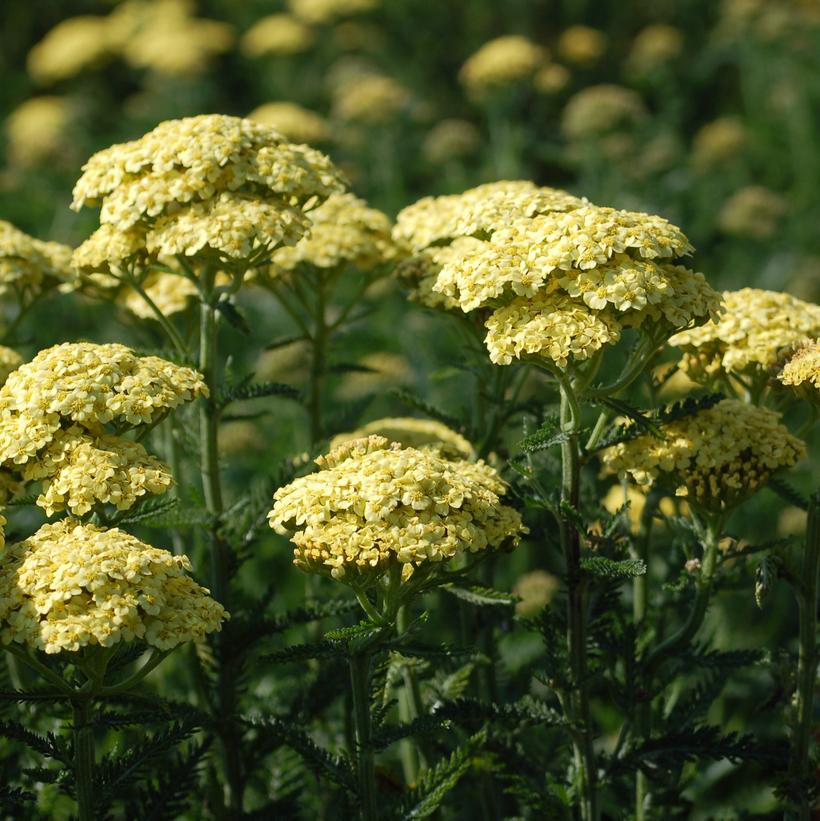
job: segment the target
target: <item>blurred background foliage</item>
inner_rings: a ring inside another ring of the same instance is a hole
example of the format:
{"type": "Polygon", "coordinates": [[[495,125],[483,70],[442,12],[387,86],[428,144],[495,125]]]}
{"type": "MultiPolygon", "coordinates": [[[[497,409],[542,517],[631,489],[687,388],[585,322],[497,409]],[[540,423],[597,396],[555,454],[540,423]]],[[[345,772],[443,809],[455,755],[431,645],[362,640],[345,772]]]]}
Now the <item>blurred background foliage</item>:
{"type": "MultiPolygon", "coordinates": [[[[1,0],[0,13],[0,216],[35,236],[76,245],[90,233],[96,215],[69,211],[71,189],[83,163],[95,150],[141,135],[162,120],[207,112],[255,116],[273,123],[295,140],[315,143],[343,168],[357,194],[391,215],[423,195],[455,192],[494,179],[529,179],[589,197],[595,203],[661,214],[684,228],[696,248],[695,264],[716,288],[763,287],[817,302],[820,292],[820,7],[815,0],[399,0],[328,3],[318,0],[1,0]],[[488,52],[481,47],[498,37],[508,38],[488,52]]],[[[461,418],[469,415],[473,375],[461,365],[460,340],[446,319],[408,303],[397,283],[387,278],[367,292],[373,312],[334,342],[327,430],[332,434],[376,417],[408,411],[388,389],[407,386],[461,418]]],[[[786,589],[776,589],[764,612],[755,607],[748,578],[716,604],[708,626],[719,647],[764,647],[775,663],[737,677],[710,713],[710,719],[775,737],[782,729],[782,697],[777,698],[777,656],[796,633],[793,605],[786,589]]],[[[162,342],[152,323],[75,294],[56,293],[34,308],[17,347],[25,355],[62,340],[124,341],[150,350],[162,342]]],[[[225,426],[222,447],[235,486],[275,472],[276,462],[309,446],[303,411],[291,402],[266,399],[258,402],[258,414],[225,426]]],[[[302,386],[307,376],[307,353],[297,345],[263,348],[290,331],[279,305],[254,288],[238,295],[249,321],[251,339],[227,329],[235,371],[302,386]]],[[[739,774],[723,761],[692,775],[689,788],[702,817],[714,817],[715,807],[771,811],[774,801],[751,770],[739,774]]],[[[272,535],[244,572],[249,594],[280,578],[280,595],[296,604],[304,592],[304,580],[289,566],[289,549],[272,535]]],[[[742,509],[738,529],[763,539],[802,531],[803,513],[765,490],[757,504],[742,509]]],[[[524,569],[556,570],[542,550],[530,545],[511,557],[500,573],[508,590],[524,569]]],[[[511,683],[538,649],[513,637],[504,644],[511,683]]],[[[816,485],[817,469],[804,464],[794,479],[804,492],[816,485]]],[[[529,581],[548,600],[547,577],[529,581]]]]}

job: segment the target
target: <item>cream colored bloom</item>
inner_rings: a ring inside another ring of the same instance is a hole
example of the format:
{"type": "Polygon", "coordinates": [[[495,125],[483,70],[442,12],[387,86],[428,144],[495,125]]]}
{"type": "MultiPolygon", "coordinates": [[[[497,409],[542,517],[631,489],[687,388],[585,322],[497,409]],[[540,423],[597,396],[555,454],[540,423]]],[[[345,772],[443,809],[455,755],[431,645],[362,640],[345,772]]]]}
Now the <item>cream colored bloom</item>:
{"type": "Polygon", "coordinates": [[[29,236],[8,222],[0,220],[0,295],[12,295],[21,300],[25,301],[48,289],[73,278],[70,263],[72,251],[70,247],[54,242],[45,242],[29,236]]]}
{"type": "Polygon", "coordinates": [[[706,124],[697,131],[693,139],[692,150],[692,164],[700,171],[708,171],[719,168],[723,163],[734,159],[743,154],[747,146],[748,136],[746,128],[738,118],[728,117],[721,117],[706,124]]]}
{"type": "Polygon", "coordinates": [[[778,375],[781,383],[794,389],[803,396],[816,404],[820,404],[820,342],[816,339],[805,342],[790,357],[778,375]]]}
{"type": "Polygon", "coordinates": [[[403,111],[407,111],[412,101],[412,94],[405,86],[389,76],[372,72],[365,72],[359,76],[357,81],[341,85],[334,94],[334,113],[341,121],[375,126],[384,125],[395,120],[403,111]]]}
{"type": "Polygon", "coordinates": [[[792,466],[805,455],[805,444],[791,434],[779,421],[779,414],[732,399],[726,399],[712,407],[662,426],[662,439],[646,434],[608,449],[603,456],[605,466],[620,473],[628,473],[639,485],[649,485],[661,480],[674,487],[676,494],[707,510],[720,511],[735,506],[764,486],[773,473],[792,466]]]}
{"type": "Polygon", "coordinates": [[[636,36],[627,59],[628,66],[632,71],[642,74],[648,74],[681,56],[684,49],[684,41],[682,33],[679,28],[666,24],[652,24],[642,29],[636,36]]]}
{"type": "Polygon", "coordinates": [[[88,67],[97,65],[104,61],[111,53],[107,32],[108,21],[105,17],[88,15],[72,17],[62,21],[52,28],[28,53],[27,66],[29,73],[36,82],[43,84],[53,83],[73,76],[88,67]]]}
{"type": "Polygon", "coordinates": [[[486,43],[465,62],[459,73],[459,80],[471,94],[480,95],[490,91],[502,89],[529,80],[541,65],[546,62],[548,56],[546,50],[521,35],[507,35],[492,40],[486,43]]]}
{"type": "Polygon", "coordinates": [[[0,346],[0,387],[5,383],[11,373],[23,364],[23,358],[14,350],[4,346],[0,346]]]}
{"type": "Polygon", "coordinates": [[[258,107],[248,115],[249,119],[270,126],[278,131],[288,139],[298,143],[318,144],[330,141],[331,137],[330,128],[325,119],[312,111],[290,102],[270,102],[258,107]]]}
{"type": "Polygon", "coordinates": [[[726,310],[720,321],[682,332],[670,338],[669,344],[682,349],[684,354],[679,367],[694,381],[705,385],[733,374],[755,380],[768,378],[768,370],[778,362],[784,352],[809,337],[820,335],[820,306],[800,300],[788,294],[758,289],[746,288],[737,291],[723,292],[726,310]]]}
{"type": "Polygon", "coordinates": [[[405,447],[410,447],[422,450],[429,449],[444,458],[450,459],[475,460],[476,455],[471,443],[458,433],[437,420],[406,417],[394,418],[390,417],[374,420],[351,432],[339,434],[332,439],[329,448],[333,450],[346,442],[371,436],[382,436],[405,447]]]}
{"type": "Polygon", "coordinates": [[[644,102],[636,92],[621,86],[610,84],[604,84],[587,87],[576,93],[567,103],[562,115],[561,128],[567,138],[574,141],[598,138],[605,134],[621,129],[629,129],[647,119],[648,114],[644,102]]]}
{"type": "Polygon", "coordinates": [[[383,437],[373,436],[345,443],[317,461],[321,471],[298,479],[276,492],[269,522],[280,533],[289,535],[295,546],[294,563],[305,571],[322,573],[355,585],[372,583],[393,566],[400,567],[405,580],[416,570],[448,561],[459,554],[515,546],[523,527],[518,513],[501,502],[506,487],[494,470],[483,463],[444,460],[432,452],[392,445],[383,437]]]}
{"type": "Polygon", "coordinates": [[[274,14],[260,19],[243,35],[240,46],[242,53],[252,58],[270,54],[297,54],[308,50],[315,42],[315,33],[312,28],[290,14],[274,14]]]}
{"type": "Polygon", "coordinates": [[[478,128],[468,121],[453,118],[440,121],[427,133],[422,144],[422,154],[427,161],[435,165],[442,165],[454,160],[475,154],[481,144],[481,137],[478,128]]]}
{"type": "Polygon", "coordinates": [[[534,78],[534,87],[536,91],[545,94],[556,94],[564,90],[569,84],[571,80],[571,72],[564,66],[557,63],[551,63],[539,69],[534,78]]]}
{"type": "Polygon", "coordinates": [[[752,185],[740,189],[724,202],[718,216],[718,224],[726,234],[757,239],[768,239],[776,234],[782,218],[788,209],[787,201],[779,194],[763,186],[752,185]]]}
{"type": "Polygon", "coordinates": [[[552,600],[555,594],[560,588],[560,582],[558,578],[544,570],[534,570],[520,576],[513,587],[513,593],[520,599],[515,606],[516,615],[525,618],[531,618],[537,616],[552,600]]]}
{"type": "Polygon", "coordinates": [[[146,452],[142,445],[119,436],[103,435],[95,436],[79,426],[73,426],[56,432],[49,445],[23,466],[23,478],[28,481],[43,480],[43,493],[37,498],[37,504],[45,509],[48,516],[67,509],[75,516],[82,516],[99,504],[111,504],[119,510],[127,510],[146,494],[156,495],[166,492],[173,482],[168,467],[146,452]]]}
{"type": "Polygon", "coordinates": [[[310,23],[321,24],[328,24],[340,19],[371,11],[381,6],[381,0],[288,0],[289,7],[297,17],[310,23]]]}
{"type": "Polygon", "coordinates": [[[6,121],[6,130],[8,138],[8,154],[10,163],[24,167],[36,166],[44,161],[56,158],[58,154],[70,146],[69,127],[73,117],[71,104],[67,98],[55,96],[41,96],[28,99],[11,112],[6,121]]]}
{"type": "Polygon", "coordinates": [[[75,265],[88,269],[118,268],[161,256],[183,255],[209,258],[227,265],[238,263],[251,264],[281,244],[296,244],[310,225],[307,210],[342,188],[342,179],[328,158],[308,146],[289,144],[272,128],[250,120],[220,115],[206,115],[164,122],[140,139],[98,152],[88,162],[74,190],[73,208],[101,203],[101,228],[76,251],[75,265]]]}
{"type": "Polygon", "coordinates": [[[598,62],[605,52],[607,47],[607,36],[599,30],[583,25],[573,25],[563,31],[559,38],[557,45],[558,54],[568,63],[584,67],[588,67],[598,62]]]}
{"type": "MultiPolygon", "coordinates": [[[[164,316],[168,316],[185,310],[197,296],[198,292],[195,284],[188,278],[173,274],[162,272],[155,272],[148,275],[142,283],[142,288],[164,316]]],[[[146,302],[141,295],[129,287],[120,294],[119,301],[131,312],[142,319],[151,320],[157,320],[156,314],[146,302]]]]}
{"type": "Polygon", "coordinates": [[[280,248],[272,254],[271,276],[278,276],[295,270],[301,262],[322,269],[334,268],[340,265],[350,265],[360,271],[368,272],[396,257],[396,248],[391,235],[391,222],[384,213],[368,206],[364,201],[349,193],[333,195],[310,213],[311,227],[310,233],[293,246],[280,248]]]}
{"type": "Polygon", "coordinates": [[[201,639],[220,628],[227,612],[184,572],[190,569],[189,559],[150,546],[118,529],[107,530],[68,519],[42,526],[31,538],[5,548],[0,570],[0,618],[3,643],[18,642],[47,653],[74,652],[93,646],[110,647],[120,642],[140,641],[161,650],[170,650],[180,644],[201,639]]]}

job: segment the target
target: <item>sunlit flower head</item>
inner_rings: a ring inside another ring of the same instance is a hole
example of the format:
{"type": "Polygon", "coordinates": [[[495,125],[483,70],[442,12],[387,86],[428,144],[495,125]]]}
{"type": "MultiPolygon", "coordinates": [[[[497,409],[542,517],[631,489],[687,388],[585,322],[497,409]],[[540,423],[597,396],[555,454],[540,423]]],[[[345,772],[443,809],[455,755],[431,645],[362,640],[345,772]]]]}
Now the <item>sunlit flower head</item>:
{"type": "Polygon", "coordinates": [[[106,17],[88,15],[72,17],[62,21],[52,28],[29,52],[27,60],[27,68],[33,79],[40,84],[48,84],[72,77],[87,67],[99,65],[112,54],[107,33],[108,22],[106,17]]]}
{"type": "Polygon", "coordinates": [[[35,166],[47,160],[54,160],[62,152],[70,148],[69,130],[73,119],[72,104],[67,98],[55,96],[41,96],[28,99],[11,112],[6,121],[5,128],[8,139],[8,155],[10,164],[25,167],[35,166]]]}
{"type": "Polygon", "coordinates": [[[598,62],[605,53],[607,46],[607,37],[602,31],[583,25],[573,25],[563,31],[558,40],[557,49],[558,55],[569,64],[584,67],[588,67],[598,62]]]}
{"type": "Polygon", "coordinates": [[[257,20],[243,35],[240,46],[243,54],[251,58],[271,54],[296,54],[309,50],[315,40],[315,33],[311,27],[290,14],[274,14],[257,20]]]}
{"type": "Polygon", "coordinates": [[[321,24],[328,24],[340,19],[371,11],[381,6],[381,0],[288,0],[288,4],[291,10],[297,17],[310,23],[321,24]]]}
{"type": "Polygon", "coordinates": [[[32,298],[43,291],[72,280],[74,276],[71,267],[71,259],[72,251],[70,247],[59,243],[41,241],[24,233],[8,222],[0,220],[0,295],[14,297],[23,302],[32,298]]]}
{"type": "Polygon", "coordinates": [[[567,103],[562,115],[561,128],[566,137],[571,140],[593,139],[620,129],[630,129],[647,119],[648,113],[642,98],[634,91],[618,85],[604,84],[587,87],[576,93],[567,103]]]}
{"type": "Polygon", "coordinates": [[[330,127],[326,120],[318,114],[291,102],[272,102],[261,105],[249,114],[248,118],[274,128],[288,139],[296,143],[304,143],[315,144],[328,142],[331,138],[330,127]]]}
{"type": "Polygon", "coordinates": [[[816,404],[820,404],[820,343],[817,338],[806,342],[797,348],[790,356],[777,377],[782,384],[791,388],[810,401],[816,404]]]}
{"type": "Polygon", "coordinates": [[[465,62],[460,71],[459,78],[461,82],[470,93],[478,96],[494,90],[500,90],[528,80],[548,58],[546,50],[521,35],[507,35],[491,40],[486,43],[465,62]]]}

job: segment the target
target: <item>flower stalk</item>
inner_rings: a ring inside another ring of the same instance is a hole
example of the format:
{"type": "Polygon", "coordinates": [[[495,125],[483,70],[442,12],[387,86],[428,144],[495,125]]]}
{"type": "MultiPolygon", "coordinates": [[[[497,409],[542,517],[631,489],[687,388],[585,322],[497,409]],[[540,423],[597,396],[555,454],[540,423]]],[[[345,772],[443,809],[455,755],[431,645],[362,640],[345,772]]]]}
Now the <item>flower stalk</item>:
{"type": "Polygon", "coordinates": [[[357,780],[362,821],[378,821],[374,758],[372,746],[372,733],[370,707],[370,678],[371,656],[369,652],[351,654],[349,661],[355,728],[357,780]]]}
{"type": "Polygon", "coordinates": [[[73,762],[77,805],[79,821],[93,821],[95,816],[94,772],[95,764],[95,755],[93,731],[90,716],[90,701],[88,697],[83,697],[72,700],[73,726],[74,758],[73,762]]]}

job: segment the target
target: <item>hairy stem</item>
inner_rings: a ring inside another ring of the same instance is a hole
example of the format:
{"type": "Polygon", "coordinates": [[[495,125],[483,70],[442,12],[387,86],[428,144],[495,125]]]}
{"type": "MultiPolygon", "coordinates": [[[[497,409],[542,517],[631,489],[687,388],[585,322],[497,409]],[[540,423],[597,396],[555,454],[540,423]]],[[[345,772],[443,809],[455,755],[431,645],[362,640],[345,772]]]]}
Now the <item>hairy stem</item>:
{"type": "MultiPolygon", "coordinates": [[[[580,563],[580,535],[571,516],[562,512],[559,523],[561,544],[565,559],[567,576],[567,639],[570,664],[572,692],[569,700],[571,719],[578,727],[578,732],[573,735],[574,754],[578,773],[581,816],[584,821],[598,821],[597,786],[597,767],[593,745],[588,686],[585,602],[580,563]]],[[[579,511],[580,473],[580,457],[579,446],[580,414],[577,400],[567,379],[562,379],[560,383],[561,391],[561,424],[568,437],[561,447],[562,465],[561,501],[563,506],[579,511]]]]}
{"type": "MultiPolygon", "coordinates": [[[[218,439],[219,413],[214,401],[219,388],[217,317],[214,301],[214,271],[207,269],[202,272],[201,287],[203,297],[200,312],[200,339],[199,366],[210,392],[210,399],[201,402],[199,424],[200,446],[200,470],[206,507],[214,522],[210,532],[211,593],[225,608],[229,610],[230,549],[219,533],[219,521],[224,511],[224,504],[219,466],[218,439]]],[[[227,787],[226,805],[231,817],[238,817],[242,811],[243,780],[239,739],[233,719],[235,711],[235,684],[232,666],[227,658],[230,647],[227,630],[217,636],[219,664],[216,727],[221,742],[227,787]]]]}
{"type": "Polygon", "coordinates": [[[790,772],[800,796],[798,815],[799,821],[810,821],[812,809],[807,786],[809,780],[810,758],[810,746],[812,735],[813,706],[818,660],[817,640],[818,576],[820,569],[820,494],[813,497],[810,503],[808,529],[801,576],[797,589],[799,628],[799,644],[795,720],[791,747],[790,772]]]}
{"type": "Polygon", "coordinates": [[[370,696],[370,667],[371,659],[369,653],[351,655],[349,660],[354,717],[356,733],[356,756],[357,778],[362,821],[377,821],[378,817],[374,760],[371,733],[370,696]]]}
{"type": "Polygon", "coordinates": [[[73,715],[74,771],[75,787],[79,821],[93,821],[95,816],[94,772],[95,764],[95,756],[93,730],[90,721],[90,703],[88,699],[77,699],[72,702],[73,715]]]}

